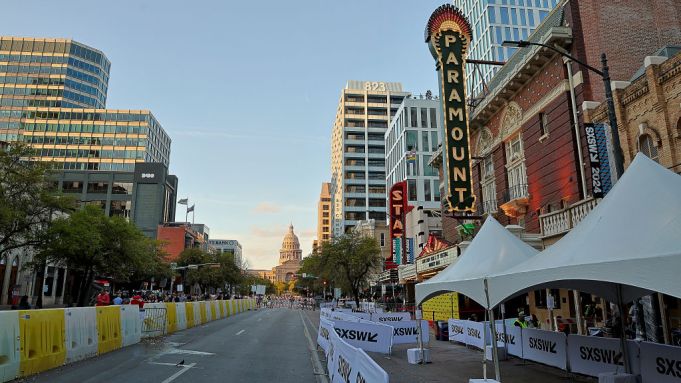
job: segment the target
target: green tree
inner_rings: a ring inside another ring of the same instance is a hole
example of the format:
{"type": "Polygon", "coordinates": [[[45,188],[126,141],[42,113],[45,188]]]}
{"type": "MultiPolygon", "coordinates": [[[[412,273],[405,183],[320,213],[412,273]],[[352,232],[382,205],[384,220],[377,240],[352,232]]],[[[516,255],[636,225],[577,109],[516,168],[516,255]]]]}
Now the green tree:
{"type": "Polygon", "coordinates": [[[33,263],[37,264],[51,262],[65,265],[71,270],[81,272],[83,276],[78,293],[77,301],[80,306],[86,305],[89,297],[89,288],[96,275],[105,276],[121,282],[129,281],[131,277],[143,270],[153,272],[161,269],[162,252],[158,247],[158,243],[145,236],[138,228],[121,217],[107,217],[99,207],[87,206],[66,217],[59,218],[53,221],[46,234],[46,240],[33,263]]]}
{"type": "Polygon", "coordinates": [[[228,253],[216,254],[211,254],[206,252],[199,248],[190,248],[184,250],[180,255],[178,261],[178,266],[201,265],[196,269],[188,270],[186,274],[186,280],[189,285],[197,284],[203,289],[207,289],[211,288],[216,289],[223,289],[227,286],[231,287],[240,283],[241,279],[241,273],[237,265],[235,264],[233,255],[228,253]]]}
{"type": "Polygon", "coordinates": [[[368,276],[380,267],[382,260],[380,253],[380,247],[377,241],[373,238],[354,233],[348,233],[335,239],[331,242],[323,244],[318,255],[311,255],[303,265],[307,272],[309,271],[313,274],[343,287],[350,291],[359,307],[359,294],[363,287],[368,286],[368,276]]]}

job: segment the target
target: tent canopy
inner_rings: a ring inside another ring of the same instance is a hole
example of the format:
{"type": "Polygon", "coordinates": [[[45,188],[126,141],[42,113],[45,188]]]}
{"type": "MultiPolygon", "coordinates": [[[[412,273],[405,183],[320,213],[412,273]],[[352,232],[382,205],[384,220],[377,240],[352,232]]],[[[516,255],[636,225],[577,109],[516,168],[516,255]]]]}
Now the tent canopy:
{"type": "Polygon", "coordinates": [[[666,169],[642,154],[638,154],[625,173],[605,198],[578,225],[555,244],[534,257],[508,270],[500,272],[488,278],[491,305],[495,306],[510,297],[535,289],[556,287],[569,288],[596,294],[613,302],[617,302],[617,287],[622,287],[622,301],[628,302],[654,291],[681,298],[681,284],[679,280],[681,269],[681,177],[666,169]]]}
{"type": "Polygon", "coordinates": [[[488,217],[484,224],[469,246],[465,250],[458,260],[429,280],[416,285],[416,300],[417,304],[430,297],[441,293],[454,291],[464,294],[483,306],[488,306],[484,290],[484,277],[499,272],[506,270],[533,257],[538,252],[507,230],[492,217],[488,217]]]}

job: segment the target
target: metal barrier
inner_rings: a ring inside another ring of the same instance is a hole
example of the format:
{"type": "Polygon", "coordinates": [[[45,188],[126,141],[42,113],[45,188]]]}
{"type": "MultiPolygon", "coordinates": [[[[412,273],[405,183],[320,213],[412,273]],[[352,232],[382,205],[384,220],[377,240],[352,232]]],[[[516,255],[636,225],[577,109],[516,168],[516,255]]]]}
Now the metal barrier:
{"type": "Polygon", "coordinates": [[[165,335],[166,331],[167,315],[167,309],[164,307],[146,307],[140,312],[144,319],[143,321],[142,332],[145,336],[158,336],[165,335]]]}

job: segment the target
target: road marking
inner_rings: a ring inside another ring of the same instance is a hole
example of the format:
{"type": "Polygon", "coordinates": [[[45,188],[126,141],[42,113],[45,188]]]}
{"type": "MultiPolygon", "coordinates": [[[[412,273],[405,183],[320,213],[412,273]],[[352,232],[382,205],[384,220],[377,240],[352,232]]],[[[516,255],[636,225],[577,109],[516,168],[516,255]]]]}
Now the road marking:
{"type": "MultiPolygon", "coordinates": [[[[324,372],[324,368],[321,363],[317,350],[316,343],[312,339],[309,331],[308,330],[308,325],[306,324],[302,313],[299,312],[301,321],[303,326],[304,333],[308,341],[310,348],[311,355],[311,359],[313,366],[313,372],[316,377],[318,382],[325,383],[329,383],[328,376],[324,372]]],[[[308,317],[308,322],[310,321],[308,317]]]]}
{"type": "Polygon", "coordinates": [[[173,363],[155,362],[147,362],[150,364],[157,365],[170,366],[186,368],[193,368],[189,366],[191,365],[178,365],[177,363],[173,363]]]}
{"type": "Polygon", "coordinates": [[[185,372],[196,365],[196,363],[192,363],[190,364],[182,367],[185,367],[161,382],[164,383],[169,383],[175,380],[176,379],[185,372]]]}
{"type": "Polygon", "coordinates": [[[243,329],[236,333],[237,336],[240,335],[246,331],[243,329]]]}
{"type": "Polygon", "coordinates": [[[215,355],[214,353],[198,351],[192,350],[175,349],[165,352],[164,354],[179,354],[198,355],[215,355]]]}

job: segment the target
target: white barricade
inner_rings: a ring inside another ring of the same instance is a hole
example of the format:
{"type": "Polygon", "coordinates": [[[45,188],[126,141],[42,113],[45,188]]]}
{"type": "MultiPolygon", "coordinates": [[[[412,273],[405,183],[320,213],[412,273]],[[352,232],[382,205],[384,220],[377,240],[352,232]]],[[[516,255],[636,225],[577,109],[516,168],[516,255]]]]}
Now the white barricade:
{"type": "MultiPolygon", "coordinates": [[[[65,319],[66,351],[67,349],[66,363],[73,363],[73,362],[96,356],[98,351],[98,343],[97,326],[96,309],[93,307],[84,307],[82,308],[66,308],[64,313],[65,319]]],[[[139,320],[139,313],[137,319],[139,320]]]]}
{"type": "Polygon", "coordinates": [[[371,320],[377,322],[388,324],[391,324],[392,322],[407,321],[412,320],[410,312],[400,312],[388,313],[382,312],[384,313],[375,313],[371,314],[371,320]]]}
{"type": "Polygon", "coordinates": [[[564,333],[560,332],[547,331],[534,329],[522,329],[523,353],[523,358],[538,362],[565,370],[567,361],[566,336],[564,333]]]}
{"type": "Polygon", "coordinates": [[[462,320],[454,319],[449,319],[448,322],[449,330],[448,335],[450,341],[455,341],[461,343],[466,343],[466,321],[462,320]]]}
{"type": "Polygon", "coordinates": [[[389,377],[386,371],[381,368],[377,363],[362,350],[358,349],[356,354],[355,361],[356,367],[353,367],[354,373],[350,382],[357,383],[389,383],[389,377]]]}
{"type": "Polygon", "coordinates": [[[612,372],[624,372],[624,360],[620,345],[621,345],[620,339],[572,335],[571,333],[568,337],[568,359],[571,372],[573,372],[597,377],[599,373],[612,372]]]}
{"type": "Polygon", "coordinates": [[[220,319],[222,318],[221,305],[221,301],[216,300],[211,302],[214,309],[216,318],[212,318],[215,320],[220,319]]]}
{"type": "Polygon", "coordinates": [[[328,350],[330,332],[334,332],[333,327],[333,322],[330,321],[320,317],[320,324],[318,332],[317,343],[326,353],[328,350]]]}
{"type": "Polygon", "coordinates": [[[677,383],[681,381],[681,347],[671,346],[646,342],[640,342],[640,370],[642,377],[642,383],[664,383],[673,382],[677,383]]]}
{"type": "MultiPolygon", "coordinates": [[[[477,348],[483,350],[485,349],[485,341],[483,333],[485,330],[485,324],[482,322],[465,321],[466,325],[466,344],[477,348]]],[[[491,339],[487,340],[491,342],[491,339]]]]}
{"type": "Polygon", "coordinates": [[[192,302],[192,308],[194,316],[194,326],[197,327],[201,325],[201,321],[200,308],[201,302],[192,302]]]}
{"type": "Polygon", "coordinates": [[[353,313],[335,311],[331,311],[328,316],[329,319],[335,321],[335,320],[339,320],[351,322],[358,322],[363,318],[361,318],[353,313]]]}
{"type": "Polygon", "coordinates": [[[179,303],[175,303],[176,309],[176,330],[178,331],[183,330],[187,328],[186,310],[186,306],[185,302],[177,302],[179,303]]]}
{"type": "Polygon", "coordinates": [[[202,303],[206,312],[206,322],[209,322],[215,319],[216,318],[212,318],[212,312],[211,308],[212,304],[211,301],[203,301],[202,303]]]}
{"type": "MultiPolygon", "coordinates": [[[[398,321],[390,324],[393,328],[393,344],[403,344],[418,343],[418,321],[406,320],[408,321],[398,321]]],[[[422,342],[425,344],[429,342],[429,331],[428,322],[422,319],[421,324],[422,342]]]]}
{"type": "Polygon", "coordinates": [[[339,373],[334,369],[336,360],[336,356],[337,352],[336,349],[337,345],[343,341],[339,338],[335,331],[330,332],[329,335],[328,349],[326,351],[327,365],[327,369],[329,376],[329,381],[334,383],[335,379],[335,375],[339,373]]]}
{"type": "Polygon", "coordinates": [[[122,343],[123,347],[141,342],[142,324],[139,313],[139,307],[136,305],[120,305],[120,312],[121,328],[122,338],[122,343]]]}
{"type": "Polygon", "coordinates": [[[361,348],[366,351],[390,354],[393,342],[393,330],[391,326],[381,324],[373,322],[361,322],[363,323],[342,321],[334,321],[334,329],[337,335],[344,341],[355,347],[361,348]]]}
{"type": "Polygon", "coordinates": [[[521,358],[523,357],[522,340],[522,331],[520,327],[507,325],[505,334],[504,332],[504,327],[503,323],[496,323],[497,339],[497,345],[500,347],[506,347],[507,353],[521,358]]]}
{"type": "MultiPolygon", "coordinates": [[[[6,382],[14,379],[18,377],[20,368],[20,332],[18,316],[18,312],[14,311],[0,311],[0,362],[0,382],[6,382]]],[[[95,343],[95,355],[98,348],[95,343]]]]}

